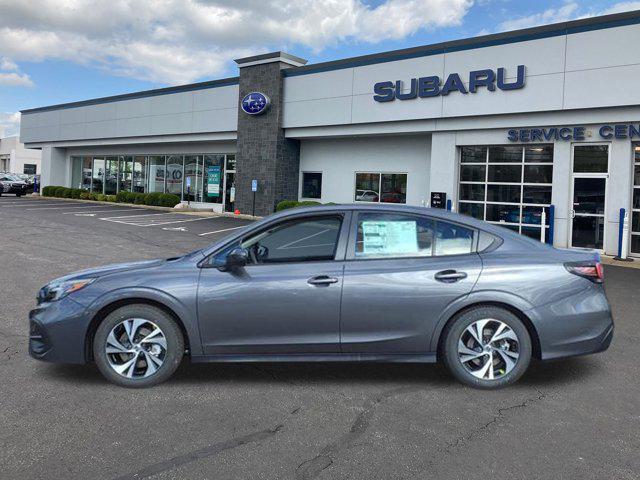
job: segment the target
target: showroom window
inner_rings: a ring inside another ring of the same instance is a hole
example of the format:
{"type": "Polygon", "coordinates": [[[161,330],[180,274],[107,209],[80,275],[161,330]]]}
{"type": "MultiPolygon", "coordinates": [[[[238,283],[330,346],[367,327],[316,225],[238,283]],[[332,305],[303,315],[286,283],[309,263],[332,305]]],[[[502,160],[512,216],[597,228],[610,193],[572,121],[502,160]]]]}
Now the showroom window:
{"type": "Polygon", "coordinates": [[[541,216],[543,208],[547,209],[547,222],[545,226],[548,236],[548,208],[551,203],[553,164],[553,145],[527,145],[525,146],[476,146],[460,147],[460,158],[458,208],[460,213],[503,226],[530,237],[540,240],[541,216]]]}
{"type": "Polygon", "coordinates": [[[391,203],[406,204],[407,173],[357,172],[355,175],[355,202],[362,202],[385,203],[391,203]]]}
{"type": "Polygon", "coordinates": [[[420,216],[388,213],[362,213],[358,215],[355,251],[356,258],[384,258],[423,257],[466,254],[472,252],[473,240],[473,230],[459,225],[447,222],[434,220],[420,216]]]}
{"type": "Polygon", "coordinates": [[[321,198],[322,182],[322,172],[302,172],[302,198],[319,199],[321,198]]]}
{"type": "Polygon", "coordinates": [[[640,255],[640,144],[635,144],[633,149],[634,157],[633,193],[632,202],[632,212],[630,220],[631,239],[630,240],[630,252],[637,255],[640,255]]]}
{"type": "Polygon", "coordinates": [[[35,175],[36,173],[37,168],[36,164],[24,164],[23,169],[23,173],[29,175],[35,175]]]}

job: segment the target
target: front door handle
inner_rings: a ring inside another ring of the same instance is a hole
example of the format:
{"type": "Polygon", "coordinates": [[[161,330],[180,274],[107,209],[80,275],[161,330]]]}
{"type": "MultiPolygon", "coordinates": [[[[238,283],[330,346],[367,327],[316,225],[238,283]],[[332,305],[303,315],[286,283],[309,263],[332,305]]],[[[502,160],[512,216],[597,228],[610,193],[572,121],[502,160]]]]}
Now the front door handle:
{"type": "Polygon", "coordinates": [[[335,277],[331,277],[326,275],[320,275],[318,276],[314,276],[307,280],[307,283],[311,285],[318,286],[328,285],[336,283],[340,280],[339,279],[335,277]]]}
{"type": "Polygon", "coordinates": [[[459,272],[455,270],[444,270],[435,274],[434,278],[438,281],[445,283],[453,283],[458,281],[467,277],[467,274],[464,272],[459,272]]]}

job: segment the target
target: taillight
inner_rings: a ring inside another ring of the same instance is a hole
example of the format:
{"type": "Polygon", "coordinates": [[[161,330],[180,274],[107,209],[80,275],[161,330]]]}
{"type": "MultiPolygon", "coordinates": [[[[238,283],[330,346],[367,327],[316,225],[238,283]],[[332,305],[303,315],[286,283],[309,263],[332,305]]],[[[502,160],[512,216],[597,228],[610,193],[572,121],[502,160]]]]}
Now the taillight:
{"type": "Polygon", "coordinates": [[[599,262],[591,262],[587,263],[581,262],[572,262],[568,263],[564,263],[565,267],[569,272],[587,279],[595,283],[602,283],[604,279],[604,273],[602,264],[599,262]]]}

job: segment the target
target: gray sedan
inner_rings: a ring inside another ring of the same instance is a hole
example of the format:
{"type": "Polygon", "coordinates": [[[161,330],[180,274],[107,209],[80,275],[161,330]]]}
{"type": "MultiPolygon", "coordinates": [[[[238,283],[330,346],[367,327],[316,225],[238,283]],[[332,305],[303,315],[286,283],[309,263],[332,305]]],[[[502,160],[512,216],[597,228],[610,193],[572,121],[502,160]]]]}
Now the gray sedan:
{"type": "Polygon", "coordinates": [[[597,253],[556,249],[496,226],[442,210],[396,206],[339,205],[288,210],[261,220],[207,248],[176,258],[115,265],[79,272],[52,281],[38,292],[38,305],[30,314],[30,355],[40,360],[83,364],[93,361],[108,380],[125,387],[143,387],[160,383],[171,376],[186,355],[192,362],[311,361],[444,362],[458,380],[478,388],[494,388],[511,384],[524,374],[532,357],[547,360],[607,350],[613,336],[613,320],[603,287],[602,267],[597,253]]]}

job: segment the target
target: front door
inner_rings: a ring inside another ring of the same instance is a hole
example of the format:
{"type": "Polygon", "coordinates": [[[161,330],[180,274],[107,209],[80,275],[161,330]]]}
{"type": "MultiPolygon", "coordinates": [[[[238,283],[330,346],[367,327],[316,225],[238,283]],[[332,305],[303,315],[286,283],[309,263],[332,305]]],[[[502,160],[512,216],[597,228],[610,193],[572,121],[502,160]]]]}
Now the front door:
{"type": "Polygon", "coordinates": [[[379,354],[428,354],[432,333],[445,308],[453,301],[469,293],[477,281],[482,265],[479,257],[473,250],[474,230],[452,223],[434,220],[421,215],[367,212],[358,214],[354,230],[355,240],[349,243],[345,268],[341,316],[341,349],[346,353],[379,354]]]}
{"type": "Polygon", "coordinates": [[[274,224],[231,245],[211,260],[211,265],[219,265],[230,250],[239,246],[248,250],[251,262],[242,269],[234,271],[221,271],[217,268],[202,268],[198,288],[198,315],[205,354],[258,354],[337,353],[339,349],[339,318],[344,262],[344,247],[339,240],[347,234],[343,230],[345,215],[324,215],[307,216],[274,224]]]}
{"type": "Polygon", "coordinates": [[[605,228],[605,209],[608,174],[608,166],[609,146],[605,144],[596,144],[582,145],[578,144],[573,146],[573,171],[571,201],[571,227],[570,238],[572,247],[585,248],[604,250],[605,228]]]}

